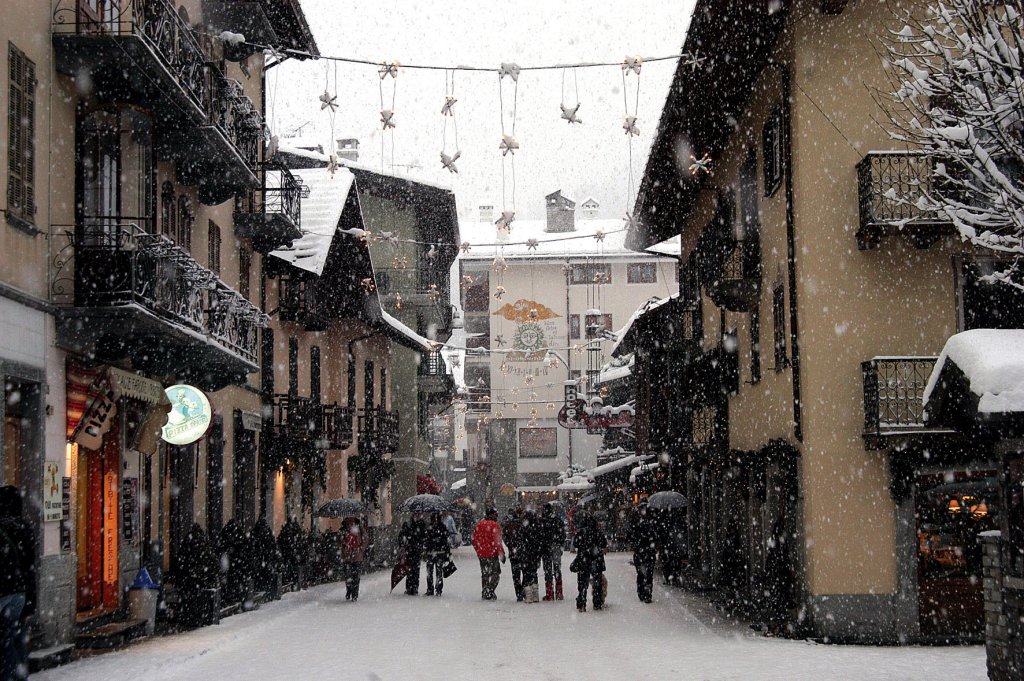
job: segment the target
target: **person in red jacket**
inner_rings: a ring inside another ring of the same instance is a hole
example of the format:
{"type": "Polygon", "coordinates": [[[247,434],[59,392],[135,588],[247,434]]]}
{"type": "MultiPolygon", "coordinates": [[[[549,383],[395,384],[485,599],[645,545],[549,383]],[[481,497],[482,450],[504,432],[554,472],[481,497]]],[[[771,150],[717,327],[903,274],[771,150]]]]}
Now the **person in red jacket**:
{"type": "Polygon", "coordinates": [[[501,528],[497,521],[498,515],[496,509],[491,508],[487,510],[485,518],[478,523],[474,529],[472,542],[478,556],[481,565],[482,599],[487,600],[496,600],[496,588],[499,582],[501,569],[499,562],[504,563],[505,559],[505,552],[502,543],[502,533],[501,528]]]}

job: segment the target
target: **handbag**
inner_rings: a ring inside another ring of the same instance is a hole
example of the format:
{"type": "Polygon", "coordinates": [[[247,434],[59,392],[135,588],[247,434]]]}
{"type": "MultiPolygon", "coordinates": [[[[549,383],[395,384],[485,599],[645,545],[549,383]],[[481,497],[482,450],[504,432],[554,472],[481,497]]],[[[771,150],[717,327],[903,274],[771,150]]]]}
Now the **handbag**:
{"type": "Polygon", "coordinates": [[[569,571],[573,573],[578,572],[579,568],[579,560],[580,558],[578,553],[571,562],[569,566],[569,571]]]}
{"type": "Polygon", "coordinates": [[[453,561],[449,559],[447,563],[442,566],[441,571],[443,577],[448,578],[457,571],[457,566],[453,561]]]}

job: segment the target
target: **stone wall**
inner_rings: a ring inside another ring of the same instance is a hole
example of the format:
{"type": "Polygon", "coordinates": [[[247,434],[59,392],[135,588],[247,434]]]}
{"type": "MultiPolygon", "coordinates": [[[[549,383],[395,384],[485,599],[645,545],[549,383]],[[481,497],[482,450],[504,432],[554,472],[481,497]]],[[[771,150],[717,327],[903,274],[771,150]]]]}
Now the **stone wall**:
{"type": "Polygon", "coordinates": [[[984,533],[979,539],[983,549],[983,569],[985,612],[986,624],[985,628],[988,676],[993,681],[1016,681],[1024,676],[1024,634],[1022,622],[1024,599],[1024,580],[1004,575],[1002,569],[1002,540],[999,532],[984,533]]]}

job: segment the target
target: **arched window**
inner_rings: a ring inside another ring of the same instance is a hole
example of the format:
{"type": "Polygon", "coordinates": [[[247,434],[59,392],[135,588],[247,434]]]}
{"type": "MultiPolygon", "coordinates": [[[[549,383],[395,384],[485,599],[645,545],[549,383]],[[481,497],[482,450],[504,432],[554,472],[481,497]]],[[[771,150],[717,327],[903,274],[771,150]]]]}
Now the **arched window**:
{"type": "Polygon", "coordinates": [[[187,251],[191,251],[192,235],[195,218],[192,202],[189,197],[183,195],[178,197],[178,225],[177,234],[175,240],[180,247],[187,251]]]}
{"type": "Polygon", "coordinates": [[[161,193],[161,233],[168,238],[174,238],[177,230],[177,213],[176,198],[173,183],[166,181],[162,184],[161,193]]]}

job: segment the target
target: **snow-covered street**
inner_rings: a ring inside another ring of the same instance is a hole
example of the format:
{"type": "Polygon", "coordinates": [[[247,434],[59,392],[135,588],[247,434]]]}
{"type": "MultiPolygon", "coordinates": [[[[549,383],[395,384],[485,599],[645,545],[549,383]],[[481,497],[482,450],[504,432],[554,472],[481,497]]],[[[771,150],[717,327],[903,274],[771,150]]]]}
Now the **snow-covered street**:
{"type": "Polygon", "coordinates": [[[217,626],[144,642],[125,650],[83,660],[31,677],[35,680],[116,681],[120,679],[204,679],[262,681],[305,679],[429,680],[526,679],[574,680],[677,679],[898,680],[948,678],[966,681],[986,679],[984,647],[881,647],[839,646],[765,638],[744,626],[722,621],[702,599],[656,585],[653,605],[638,602],[628,554],[613,554],[608,558],[609,602],[604,612],[577,613],[573,603],[575,576],[567,573],[566,602],[529,604],[515,603],[507,564],[504,568],[496,602],[480,601],[479,566],[470,548],[455,552],[459,571],[447,581],[443,598],[404,596],[401,586],[389,595],[387,574],[379,572],[364,579],[359,603],[345,602],[343,584],[323,585],[263,606],[259,611],[230,617],[217,626]]]}

